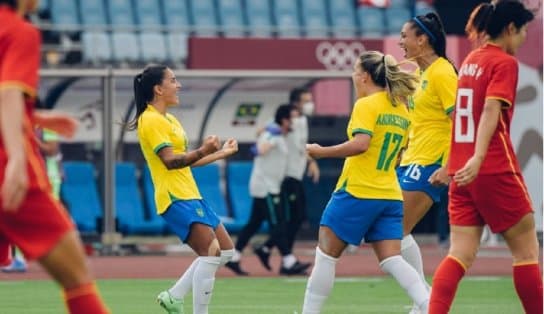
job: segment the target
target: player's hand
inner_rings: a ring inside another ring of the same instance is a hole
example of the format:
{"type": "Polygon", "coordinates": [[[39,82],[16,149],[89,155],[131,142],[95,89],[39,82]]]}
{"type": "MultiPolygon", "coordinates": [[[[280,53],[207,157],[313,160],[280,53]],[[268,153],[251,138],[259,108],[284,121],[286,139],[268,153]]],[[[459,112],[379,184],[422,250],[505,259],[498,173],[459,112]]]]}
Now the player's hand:
{"type": "Polygon", "coordinates": [[[435,171],[430,177],[428,180],[433,186],[437,186],[448,185],[451,180],[451,178],[447,175],[447,171],[445,167],[441,167],[435,171]]]}
{"type": "Polygon", "coordinates": [[[312,144],[306,144],[306,148],[307,154],[311,157],[315,159],[317,159],[321,157],[320,154],[322,147],[318,144],[314,143],[312,144]]]}
{"type": "Polygon", "coordinates": [[[456,172],[453,178],[455,182],[456,182],[458,186],[464,186],[470,184],[476,177],[479,171],[483,158],[480,158],[473,156],[465,163],[463,167],[456,172]]]}
{"type": "Polygon", "coordinates": [[[5,212],[14,212],[19,208],[27,193],[28,189],[28,177],[26,165],[26,160],[24,156],[9,158],[6,167],[4,178],[0,190],[2,201],[2,207],[5,212]]]}
{"type": "Polygon", "coordinates": [[[226,155],[226,157],[230,156],[234,154],[238,151],[238,143],[235,139],[231,138],[228,139],[228,140],[224,142],[222,149],[223,153],[224,151],[226,155]]]}
{"type": "Polygon", "coordinates": [[[207,137],[206,138],[200,148],[200,149],[203,154],[206,155],[212,154],[220,149],[220,143],[218,138],[216,135],[212,135],[207,137]]]}
{"type": "Polygon", "coordinates": [[[313,184],[318,183],[320,175],[320,170],[318,165],[316,161],[314,160],[310,160],[309,165],[308,163],[307,175],[312,178],[313,184]]]}
{"type": "Polygon", "coordinates": [[[59,112],[52,112],[44,113],[40,112],[35,114],[34,118],[36,123],[43,127],[51,130],[66,138],[73,138],[79,124],[78,120],[71,116],[67,114],[59,112]]]}

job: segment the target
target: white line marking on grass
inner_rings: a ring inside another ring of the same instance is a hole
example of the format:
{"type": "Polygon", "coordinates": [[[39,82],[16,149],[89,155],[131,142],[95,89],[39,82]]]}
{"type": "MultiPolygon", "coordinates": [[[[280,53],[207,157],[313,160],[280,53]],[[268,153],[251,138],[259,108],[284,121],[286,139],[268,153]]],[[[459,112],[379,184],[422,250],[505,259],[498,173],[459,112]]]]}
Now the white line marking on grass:
{"type": "Polygon", "coordinates": [[[476,281],[497,281],[502,279],[506,277],[494,276],[468,276],[463,280],[476,281]]]}

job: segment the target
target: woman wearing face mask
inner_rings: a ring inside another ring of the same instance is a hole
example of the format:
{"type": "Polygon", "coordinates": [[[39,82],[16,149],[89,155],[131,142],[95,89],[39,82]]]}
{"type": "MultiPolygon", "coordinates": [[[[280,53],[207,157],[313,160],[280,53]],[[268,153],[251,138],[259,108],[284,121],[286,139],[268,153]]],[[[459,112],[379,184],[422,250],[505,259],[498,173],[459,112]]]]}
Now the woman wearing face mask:
{"type": "Polygon", "coordinates": [[[484,224],[488,224],[493,232],[502,234],[511,252],[513,259],[513,282],[526,314],[539,314],[543,313],[542,280],[539,268],[539,245],[537,240],[532,206],[510,138],[509,130],[513,115],[518,77],[518,64],[514,55],[526,38],[527,24],[535,17],[521,2],[514,0],[504,0],[482,4],[474,9],[466,26],[467,33],[471,39],[486,38],[486,44],[467,55],[460,69],[448,174],[454,177],[449,190],[450,196],[449,213],[451,228],[450,236],[451,244],[449,252],[435,272],[429,313],[436,314],[448,313],[459,283],[476,257],[484,224]]]}
{"type": "Polygon", "coordinates": [[[407,109],[403,102],[416,89],[417,79],[413,74],[402,72],[393,57],[374,51],[367,51],[359,57],[354,67],[352,78],[358,99],[355,104],[347,128],[348,140],[342,144],[326,147],[311,143],[307,147],[308,154],[315,158],[345,158],[345,162],[335,190],[323,213],[320,224],[318,246],[316,250],[315,265],[308,280],[303,307],[303,314],[316,314],[320,312],[333,286],[336,263],[348,244],[358,245],[363,238],[372,245],[381,269],[392,276],[420,308],[427,310],[429,294],[423,280],[418,274],[400,255],[400,241],[402,237],[402,195],[395,171],[395,161],[401,148],[405,142],[410,124],[407,109]]]}
{"type": "MultiPolygon", "coordinates": [[[[401,162],[397,172],[404,199],[403,237],[401,248],[403,258],[415,268],[424,279],[423,264],[420,250],[411,233],[414,227],[428,211],[434,203],[444,201],[439,198],[449,181],[444,168],[448,161],[449,145],[451,130],[451,118],[455,103],[455,96],[457,88],[457,77],[455,68],[448,60],[446,56],[446,38],[442,24],[437,14],[433,12],[425,15],[417,16],[404,24],[401,33],[399,45],[405,52],[405,57],[417,63],[420,80],[417,90],[409,100],[410,119],[412,123],[408,141],[408,145],[402,156],[401,162]]],[[[413,312],[417,314],[417,308],[413,307],[413,312]]]]}

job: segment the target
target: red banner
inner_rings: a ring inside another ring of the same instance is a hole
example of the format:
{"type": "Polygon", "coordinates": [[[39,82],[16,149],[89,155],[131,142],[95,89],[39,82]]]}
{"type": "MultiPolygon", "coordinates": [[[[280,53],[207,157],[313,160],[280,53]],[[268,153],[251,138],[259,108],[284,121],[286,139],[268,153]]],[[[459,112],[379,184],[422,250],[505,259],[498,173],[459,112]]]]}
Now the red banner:
{"type": "Polygon", "coordinates": [[[191,69],[238,69],[251,70],[255,69],[270,70],[321,70],[325,69],[334,70],[344,70],[352,68],[357,57],[365,50],[383,50],[383,39],[344,40],[332,39],[319,40],[313,39],[259,39],[253,38],[249,39],[241,38],[202,38],[194,37],[189,39],[189,56],[187,67],[191,69]]]}

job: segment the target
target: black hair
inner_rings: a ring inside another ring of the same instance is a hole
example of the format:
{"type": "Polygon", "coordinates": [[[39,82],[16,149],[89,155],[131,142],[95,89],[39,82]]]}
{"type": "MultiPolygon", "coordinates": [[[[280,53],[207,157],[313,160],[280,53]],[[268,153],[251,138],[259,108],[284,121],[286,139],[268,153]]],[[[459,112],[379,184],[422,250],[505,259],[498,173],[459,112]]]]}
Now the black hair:
{"type": "Polygon", "coordinates": [[[153,100],[154,96],[154,86],[160,85],[164,77],[165,71],[168,68],[164,65],[149,65],[142,72],[134,77],[134,96],[136,108],[136,114],[135,118],[127,123],[126,128],[128,130],[132,130],[136,129],[139,117],[147,109],[147,104],[153,100]]]}
{"type": "Polygon", "coordinates": [[[17,7],[17,0],[0,0],[0,5],[5,5],[3,4],[7,5],[13,9],[16,9],[17,7]]]}
{"type": "Polygon", "coordinates": [[[291,117],[291,113],[294,109],[294,106],[290,104],[281,104],[277,109],[275,113],[275,115],[274,122],[279,125],[281,126],[282,124],[282,120],[285,119],[290,119],[291,117]]]}
{"type": "Polygon", "coordinates": [[[534,18],[534,13],[526,8],[520,1],[514,0],[500,0],[490,3],[482,3],[473,10],[466,25],[465,30],[470,39],[473,40],[477,38],[479,34],[487,34],[491,40],[498,37],[502,32],[510,23],[514,23],[515,27],[519,29],[534,18]]]}
{"type": "Polygon", "coordinates": [[[434,52],[440,57],[442,57],[450,62],[456,71],[455,66],[447,56],[446,53],[446,36],[442,21],[437,13],[433,12],[430,12],[426,14],[414,17],[410,22],[412,26],[415,31],[417,36],[420,36],[424,34],[428,36],[429,42],[434,52]]]}
{"type": "Polygon", "coordinates": [[[300,101],[301,95],[304,94],[309,93],[309,91],[307,88],[303,87],[297,87],[293,89],[292,89],[289,96],[289,103],[292,104],[296,103],[296,102],[300,101]]]}

